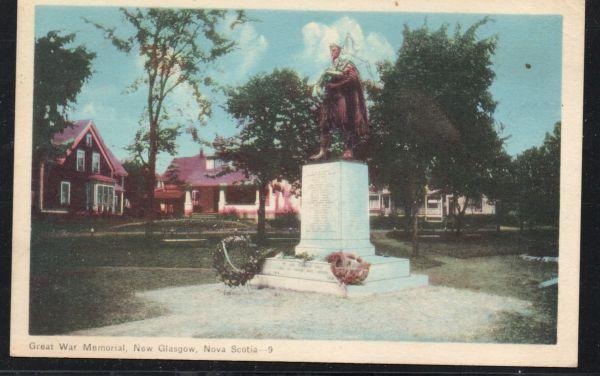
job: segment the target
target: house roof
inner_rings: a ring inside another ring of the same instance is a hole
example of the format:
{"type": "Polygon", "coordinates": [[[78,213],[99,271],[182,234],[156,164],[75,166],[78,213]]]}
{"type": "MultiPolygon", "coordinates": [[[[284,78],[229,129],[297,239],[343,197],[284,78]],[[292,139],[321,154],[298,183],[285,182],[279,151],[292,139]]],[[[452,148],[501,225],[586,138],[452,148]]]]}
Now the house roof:
{"type": "MultiPolygon", "coordinates": [[[[73,148],[83,136],[86,132],[88,128],[90,128],[102,150],[104,151],[115,175],[127,176],[128,174],[118,159],[106,145],[97,129],[92,121],[88,119],[86,120],[79,120],[71,123],[71,125],[66,127],[60,132],[54,133],[52,141],[55,144],[61,144],[72,143],[71,149],[67,151],[67,155],[71,154],[73,148]]],[[[59,162],[62,164],[64,159],[59,162]]]]}
{"type": "Polygon", "coordinates": [[[115,183],[115,179],[103,175],[95,174],[88,177],[88,180],[92,180],[110,183],[115,183]]]}
{"type": "MultiPolygon", "coordinates": [[[[207,157],[202,153],[192,157],[186,157],[174,158],[171,163],[172,166],[176,166],[178,179],[193,186],[218,186],[222,184],[230,185],[237,183],[241,183],[248,180],[243,172],[237,171],[228,172],[223,175],[217,176],[220,173],[224,171],[222,166],[214,169],[207,169],[206,161],[207,157]]],[[[161,176],[165,177],[166,172],[161,176]]]]}

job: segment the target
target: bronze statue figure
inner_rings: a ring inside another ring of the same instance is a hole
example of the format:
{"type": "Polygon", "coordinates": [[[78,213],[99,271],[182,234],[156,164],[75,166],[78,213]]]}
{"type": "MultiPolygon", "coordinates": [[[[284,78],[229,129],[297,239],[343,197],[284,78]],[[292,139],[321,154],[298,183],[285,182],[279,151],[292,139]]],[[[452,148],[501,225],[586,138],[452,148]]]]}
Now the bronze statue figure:
{"type": "Polygon", "coordinates": [[[320,149],[318,153],[310,157],[311,160],[320,160],[328,158],[332,130],[336,129],[343,133],[344,145],[343,159],[354,159],[354,150],[358,137],[364,136],[368,133],[369,125],[363,90],[358,70],[353,62],[344,57],[340,56],[342,49],[339,45],[331,44],[330,49],[333,64],[324,72],[316,86],[316,91],[319,96],[324,92],[322,103],[320,110],[319,126],[321,131],[320,140],[320,149]]]}

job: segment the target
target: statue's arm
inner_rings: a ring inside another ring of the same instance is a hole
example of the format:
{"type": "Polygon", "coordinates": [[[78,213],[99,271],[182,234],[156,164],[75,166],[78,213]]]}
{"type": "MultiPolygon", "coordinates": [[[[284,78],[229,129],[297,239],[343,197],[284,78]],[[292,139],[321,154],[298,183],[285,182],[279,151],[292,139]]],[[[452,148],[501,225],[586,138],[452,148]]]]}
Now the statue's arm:
{"type": "Polygon", "coordinates": [[[359,75],[358,71],[354,65],[349,64],[344,70],[342,74],[342,78],[338,81],[331,83],[327,84],[327,88],[331,90],[339,89],[352,84],[359,80],[359,75]]]}

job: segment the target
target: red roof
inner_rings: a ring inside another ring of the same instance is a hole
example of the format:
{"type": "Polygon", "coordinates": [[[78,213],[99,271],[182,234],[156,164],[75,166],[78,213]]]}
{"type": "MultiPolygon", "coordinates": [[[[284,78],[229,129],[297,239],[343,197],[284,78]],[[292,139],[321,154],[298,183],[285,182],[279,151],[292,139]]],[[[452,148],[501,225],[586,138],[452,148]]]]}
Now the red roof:
{"type": "MultiPolygon", "coordinates": [[[[105,153],[107,158],[113,169],[115,175],[127,176],[128,174],[116,157],[106,145],[97,129],[91,120],[81,120],[71,123],[71,126],[67,126],[62,132],[59,132],[53,135],[52,142],[56,144],[72,143],[74,147],[78,140],[80,139],[88,128],[91,128],[100,146],[105,153]]],[[[69,150],[68,154],[73,150],[69,150]]]]}
{"type": "Polygon", "coordinates": [[[91,120],[81,120],[70,123],[72,124],[64,128],[62,132],[55,133],[53,136],[52,142],[56,144],[61,144],[74,141],[91,122],[91,120]]]}
{"type": "Polygon", "coordinates": [[[174,158],[171,163],[171,165],[176,166],[178,179],[193,186],[218,186],[222,184],[230,185],[243,182],[248,180],[243,172],[239,171],[233,171],[220,176],[214,176],[223,171],[223,167],[207,170],[206,165],[206,158],[202,152],[201,154],[191,157],[186,157],[174,158]]]}
{"type": "Polygon", "coordinates": [[[98,181],[111,183],[115,183],[115,179],[111,178],[107,176],[96,174],[95,174],[88,177],[88,180],[94,180],[98,181]]]}

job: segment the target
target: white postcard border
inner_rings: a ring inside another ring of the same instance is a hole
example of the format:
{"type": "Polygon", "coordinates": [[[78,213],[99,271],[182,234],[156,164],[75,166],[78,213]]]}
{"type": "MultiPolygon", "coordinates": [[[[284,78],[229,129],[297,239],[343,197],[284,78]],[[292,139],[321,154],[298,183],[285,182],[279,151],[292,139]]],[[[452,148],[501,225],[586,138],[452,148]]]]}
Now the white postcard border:
{"type": "Polygon", "coordinates": [[[579,290],[579,261],[583,98],[584,0],[560,0],[544,1],[529,0],[509,1],[494,0],[490,1],[457,0],[447,1],[377,1],[349,0],[342,2],[329,0],[279,1],[205,0],[201,1],[183,0],[166,1],[162,0],[128,1],[108,0],[23,0],[18,3],[17,64],[15,136],[13,246],[10,356],[39,357],[167,359],[184,359],[364,363],[527,366],[572,367],[577,365],[579,290]],[[255,340],[124,337],[42,336],[28,335],[29,310],[29,254],[31,203],[30,196],[32,136],[34,9],[36,5],[149,6],[242,8],[249,9],[304,9],[366,11],[507,14],[554,14],[563,16],[563,47],[561,177],[559,291],[557,345],[538,345],[357,341],[255,340]],[[160,345],[176,347],[181,346],[196,346],[198,353],[175,353],[158,351],[160,345]],[[85,343],[100,346],[124,346],[127,351],[81,351],[85,343]],[[250,346],[262,350],[256,353],[231,353],[232,346],[250,346]],[[132,352],[135,343],[155,347],[154,351],[146,353],[132,352]],[[203,352],[205,345],[228,348],[228,353],[203,352]],[[58,350],[58,343],[78,344],[79,351],[58,350]],[[32,344],[55,344],[52,351],[30,348],[32,344]]]}

